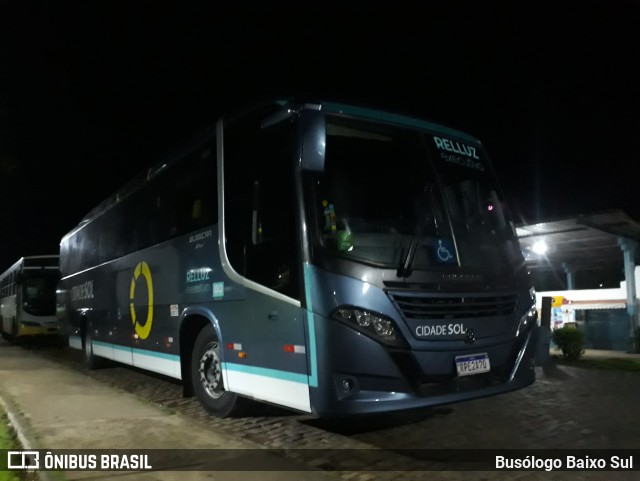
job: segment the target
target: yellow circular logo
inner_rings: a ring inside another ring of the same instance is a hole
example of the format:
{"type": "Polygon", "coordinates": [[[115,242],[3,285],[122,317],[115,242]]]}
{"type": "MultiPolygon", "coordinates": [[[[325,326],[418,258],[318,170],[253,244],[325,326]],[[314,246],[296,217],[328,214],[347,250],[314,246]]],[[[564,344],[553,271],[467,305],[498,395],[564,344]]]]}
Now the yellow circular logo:
{"type": "Polygon", "coordinates": [[[130,293],[130,309],[132,322],[138,336],[142,339],[146,339],[149,335],[152,326],[153,316],[153,288],[151,272],[147,263],[145,262],[141,262],[135,267],[134,275],[131,282],[130,293]],[[143,324],[138,323],[134,303],[134,298],[136,283],[141,274],[144,277],[146,281],[148,292],[148,309],[146,322],[143,324]]]}

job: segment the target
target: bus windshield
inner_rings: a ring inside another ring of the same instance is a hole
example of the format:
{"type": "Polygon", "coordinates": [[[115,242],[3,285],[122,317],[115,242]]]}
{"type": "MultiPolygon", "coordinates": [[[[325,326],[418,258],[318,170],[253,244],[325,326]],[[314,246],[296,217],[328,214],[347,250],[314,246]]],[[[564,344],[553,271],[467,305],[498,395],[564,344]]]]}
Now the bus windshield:
{"type": "Polygon", "coordinates": [[[314,206],[316,241],[323,255],[334,256],[383,268],[397,268],[406,263],[410,250],[412,270],[423,270],[453,266],[481,268],[489,273],[507,265],[518,255],[504,246],[515,238],[492,173],[480,145],[399,127],[349,120],[328,118],[325,171],[313,175],[311,200],[314,206]]]}
{"type": "Polygon", "coordinates": [[[56,287],[59,277],[58,272],[45,272],[36,274],[28,274],[24,277],[22,293],[23,308],[27,313],[40,316],[45,315],[54,315],[56,311],[56,287]]]}

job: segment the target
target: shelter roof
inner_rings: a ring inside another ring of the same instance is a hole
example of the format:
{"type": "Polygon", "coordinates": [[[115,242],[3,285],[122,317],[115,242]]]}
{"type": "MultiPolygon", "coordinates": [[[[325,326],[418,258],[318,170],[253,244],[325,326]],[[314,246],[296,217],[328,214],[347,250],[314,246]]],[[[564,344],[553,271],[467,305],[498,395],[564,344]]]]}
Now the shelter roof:
{"type": "Polygon", "coordinates": [[[640,224],[620,210],[610,210],[533,224],[516,226],[516,230],[529,269],[548,270],[562,270],[566,264],[572,270],[590,270],[608,268],[623,269],[623,254],[619,243],[622,238],[640,243],[640,224]],[[539,242],[545,242],[547,250],[543,255],[537,254],[533,246],[539,242]]]}

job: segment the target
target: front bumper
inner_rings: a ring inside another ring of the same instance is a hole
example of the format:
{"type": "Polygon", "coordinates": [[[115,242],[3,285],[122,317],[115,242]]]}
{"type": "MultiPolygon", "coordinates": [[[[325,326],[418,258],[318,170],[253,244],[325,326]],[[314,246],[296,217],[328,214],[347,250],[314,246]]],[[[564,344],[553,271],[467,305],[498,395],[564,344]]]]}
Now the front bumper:
{"type": "MultiPolygon", "coordinates": [[[[460,377],[455,374],[455,355],[469,354],[469,351],[425,351],[393,353],[368,337],[358,334],[352,335],[342,331],[339,337],[329,336],[335,340],[340,339],[327,357],[327,365],[332,366],[320,375],[324,382],[323,389],[312,389],[312,404],[314,412],[320,416],[328,416],[381,413],[448,404],[500,394],[526,387],[535,381],[535,357],[537,338],[537,329],[535,325],[516,342],[504,342],[478,348],[478,352],[487,352],[491,361],[491,372],[460,377]],[[349,358],[345,359],[345,352],[351,352],[349,358]],[[433,366],[433,372],[429,373],[429,366],[433,366]]],[[[333,329],[346,329],[334,325],[333,329]]]]}

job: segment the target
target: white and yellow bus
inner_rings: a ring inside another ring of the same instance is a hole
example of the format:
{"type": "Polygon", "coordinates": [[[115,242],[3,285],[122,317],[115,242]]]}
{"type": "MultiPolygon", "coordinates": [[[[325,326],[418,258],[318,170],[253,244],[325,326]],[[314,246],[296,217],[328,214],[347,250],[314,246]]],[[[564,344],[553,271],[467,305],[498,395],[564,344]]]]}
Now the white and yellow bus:
{"type": "Polygon", "coordinates": [[[56,316],[56,288],[59,277],[59,255],[42,255],[35,256],[23,257],[0,275],[0,296],[1,300],[0,315],[0,332],[5,339],[13,339],[23,336],[50,334],[58,334],[58,322],[56,316]]]}

